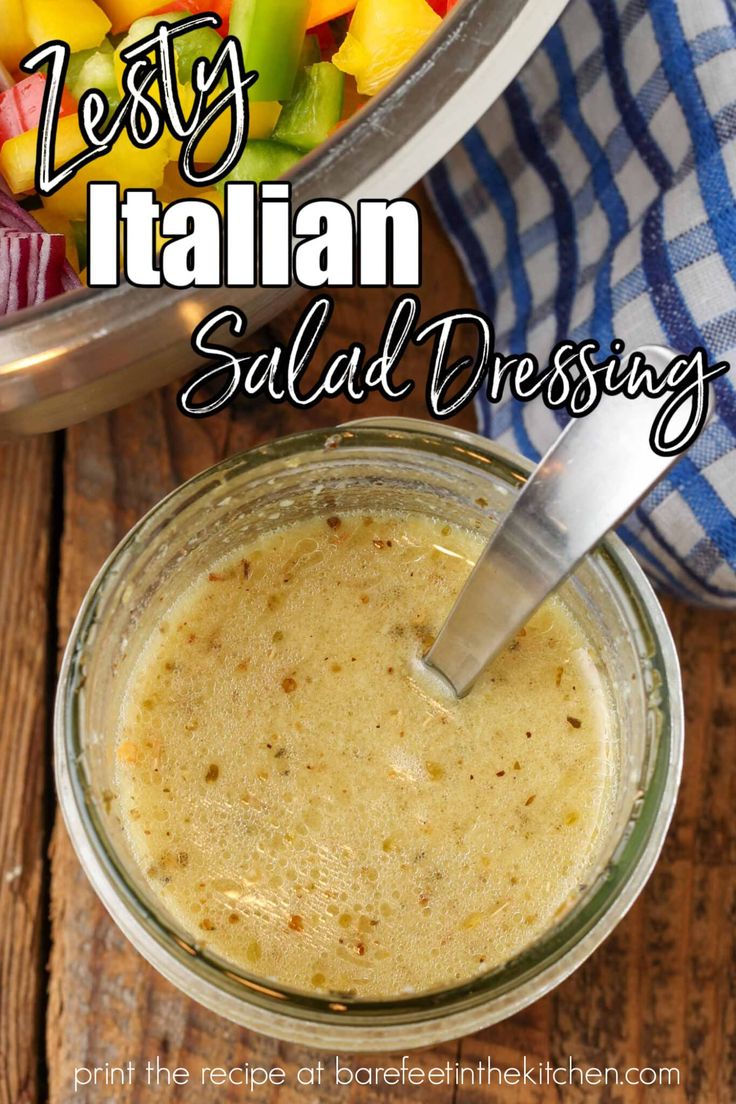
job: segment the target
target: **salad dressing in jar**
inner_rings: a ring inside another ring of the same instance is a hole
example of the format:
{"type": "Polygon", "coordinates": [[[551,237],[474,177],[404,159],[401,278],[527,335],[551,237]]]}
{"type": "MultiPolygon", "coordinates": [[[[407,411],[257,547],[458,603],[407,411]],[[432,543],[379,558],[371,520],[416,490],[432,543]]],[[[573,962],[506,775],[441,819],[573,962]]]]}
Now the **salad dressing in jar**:
{"type": "Polygon", "coordinates": [[[611,820],[616,769],[610,706],[584,634],[560,599],[547,602],[462,701],[450,696],[424,669],[421,660],[484,544],[478,535],[427,516],[347,514],[306,519],[262,535],[204,570],[160,617],[128,678],[114,756],[117,806],[131,849],[151,890],[196,944],[251,974],[294,989],[345,998],[386,999],[464,983],[517,955],[565,913],[580,893],[611,820]]]}

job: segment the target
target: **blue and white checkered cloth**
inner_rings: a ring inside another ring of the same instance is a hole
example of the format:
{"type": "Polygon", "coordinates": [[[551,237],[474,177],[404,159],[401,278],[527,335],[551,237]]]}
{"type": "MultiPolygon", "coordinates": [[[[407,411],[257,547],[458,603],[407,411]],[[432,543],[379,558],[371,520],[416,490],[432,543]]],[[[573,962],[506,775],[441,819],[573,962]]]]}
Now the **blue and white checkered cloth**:
{"type": "MultiPolygon", "coordinates": [[[[429,191],[464,263],[482,307],[495,322],[498,349],[509,352],[531,351],[545,362],[557,340],[595,338],[605,350],[615,336],[624,340],[628,349],[655,342],[685,353],[702,344],[714,360],[736,360],[736,0],[573,0],[562,19],[505,95],[429,178],[429,191]]],[[[736,608],[736,395],[733,370],[716,383],[717,415],[692,449],[621,528],[621,534],[659,585],[698,602],[736,608]]],[[[537,402],[491,405],[480,399],[478,409],[481,431],[536,460],[560,431],[559,416],[537,402]]]]}

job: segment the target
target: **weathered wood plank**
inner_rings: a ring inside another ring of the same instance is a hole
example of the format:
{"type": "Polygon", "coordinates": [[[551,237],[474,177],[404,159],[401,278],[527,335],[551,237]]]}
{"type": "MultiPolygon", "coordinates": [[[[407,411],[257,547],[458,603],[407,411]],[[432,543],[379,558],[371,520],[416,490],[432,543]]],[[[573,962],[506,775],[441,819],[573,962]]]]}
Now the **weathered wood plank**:
{"type": "Polygon", "coordinates": [[[0,448],[0,514],[4,536],[0,567],[0,777],[3,786],[0,801],[0,1104],[28,1104],[39,1099],[39,1034],[45,998],[45,975],[42,957],[45,904],[44,852],[46,839],[47,755],[47,727],[46,710],[48,622],[49,538],[51,528],[53,443],[49,438],[0,448]]]}

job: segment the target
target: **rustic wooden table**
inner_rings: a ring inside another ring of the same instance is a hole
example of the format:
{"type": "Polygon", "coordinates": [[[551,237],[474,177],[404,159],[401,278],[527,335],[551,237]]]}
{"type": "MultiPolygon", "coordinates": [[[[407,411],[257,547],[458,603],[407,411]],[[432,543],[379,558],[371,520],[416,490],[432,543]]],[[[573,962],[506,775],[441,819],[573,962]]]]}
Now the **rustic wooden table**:
{"type": "MultiPolygon", "coordinates": [[[[112,546],[143,513],[176,484],[228,454],[307,425],[322,425],[381,411],[426,416],[422,391],[423,353],[407,362],[407,375],[421,384],[401,408],[373,401],[358,409],[336,400],[305,413],[260,403],[196,424],[177,414],[173,387],[57,436],[7,446],[0,451],[0,515],[5,529],[0,567],[0,1016],[0,1104],[53,1101],[241,1100],[243,1089],[91,1089],[73,1093],[73,1068],[160,1058],[170,1066],[233,1065],[247,1061],[293,1068],[314,1060],[308,1052],[254,1035],[222,1021],[185,998],[155,974],[118,933],[86,882],[55,809],[51,760],[51,708],[57,661],[84,591],[112,546]]],[[[551,995],[501,1025],[419,1057],[421,1063],[491,1056],[497,1065],[518,1066],[524,1054],[531,1060],[620,1067],[680,1066],[680,1087],[423,1089],[270,1089],[252,1098],[286,1104],[297,1099],[367,1104],[377,1098],[426,1104],[580,1101],[734,1104],[736,1089],[736,617],[665,603],[683,664],[687,709],[687,747],[683,789],[663,857],[640,900],[614,934],[581,970],[551,995]]],[[[428,315],[473,300],[450,249],[427,210],[424,306],[428,315]]],[[[378,340],[392,294],[381,292],[341,294],[329,344],[361,339],[372,349],[378,340]]],[[[294,311],[271,328],[277,335],[291,332],[294,311]]]]}

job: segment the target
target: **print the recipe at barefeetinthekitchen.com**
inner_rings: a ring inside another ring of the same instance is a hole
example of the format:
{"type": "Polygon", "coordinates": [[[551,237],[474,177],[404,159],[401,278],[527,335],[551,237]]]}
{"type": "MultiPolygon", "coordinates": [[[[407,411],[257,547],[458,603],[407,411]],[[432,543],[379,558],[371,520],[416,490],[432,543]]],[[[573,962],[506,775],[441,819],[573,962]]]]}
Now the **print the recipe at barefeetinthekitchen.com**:
{"type": "Polygon", "coordinates": [[[128,1087],[138,1084],[163,1089],[197,1084],[203,1087],[238,1087],[251,1096],[285,1085],[314,1088],[330,1085],[341,1087],[407,1087],[448,1086],[454,1088],[541,1086],[615,1086],[626,1085],[675,1087],[681,1085],[681,1070],[677,1067],[600,1067],[579,1064],[571,1057],[558,1064],[530,1059],[524,1054],[521,1066],[498,1066],[490,1056],[472,1063],[447,1060],[444,1064],[425,1067],[408,1054],[387,1065],[353,1065],[336,1055],[290,1071],[280,1066],[264,1066],[246,1062],[229,1068],[203,1065],[196,1070],[183,1066],[170,1066],[157,1057],[137,1064],[131,1059],[118,1066],[110,1063],[96,1067],[80,1066],[75,1068],[73,1082],[74,1095],[90,1088],[98,1090],[114,1087],[128,1087]]]}

